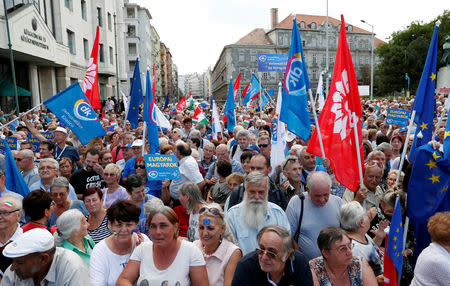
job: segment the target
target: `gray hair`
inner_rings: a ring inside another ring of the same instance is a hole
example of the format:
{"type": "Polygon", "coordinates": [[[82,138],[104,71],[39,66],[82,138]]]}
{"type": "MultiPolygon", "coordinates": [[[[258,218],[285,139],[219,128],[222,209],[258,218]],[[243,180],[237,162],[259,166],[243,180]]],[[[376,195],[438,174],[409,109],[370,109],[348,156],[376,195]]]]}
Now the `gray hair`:
{"type": "Polygon", "coordinates": [[[269,183],[268,176],[266,176],[262,173],[257,171],[252,171],[245,177],[244,182],[244,188],[247,189],[249,183],[255,184],[259,186],[263,185],[265,181],[267,184],[267,189],[269,189],[269,183]]]}
{"type": "Polygon", "coordinates": [[[238,131],[236,135],[236,139],[237,139],[242,136],[246,136],[248,140],[252,139],[250,138],[250,134],[248,130],[244,129],[243,129],[239,131],[238,131]]]}
{"type": "Polygon", "coordinates": [[[301,153],[304,147],[305,146],[303,146],[299,144],[294,144],[291,148],[289,153],[290,155],[299,156],[297,157],[301,158],[301,153]]]}
{"type": "Polygon", "coordinates": [[[64,241],[68,239],[72,236],[73,231],[79,230],[81,226],[81,218],[84,218],[84,216],[80,210],[76,209],[71,209],[64,212],[60,215],[56,221],[57,230],[54,234],[55,244],[57,246],[61,246],[64,241]]]}
{"type": "Polygon", "coordinates": [[[331,189],[332,183],[332,179],[331,181],[330,175],[323,171],[314,171],[308,174],[306,181],[306,186],[310,192],[311,192],[317,180],[324,180],[328,184],[330,189],[331,189]]]}
{"type": "MultiPolygon", "coordinates": [[[[19,151],[23,154],[24,158],[34,158],[34,154],[32,150],[27,149],[23,149],[19,151]]],[[[32,142],[27,142],[30,143],[32,142]]]]}
{"type": "Polygon", "coordinates": [[[283,244],[282,251],[284,255],[284,257],[280,259],[284,262],[288,259],[292,260],[293,261],[295,257],[295,254],[294,241],[290,233],[284,228],[280,226],[276,225],[269,225],[264,227],[259,231],[257,235],[257,239],[258,243],[259,243],[264,233],[270,231],[274,232],[283,239],[283,244]]]}
{"type": "Polygon", "coordinates": [[[55,159],[51,158],[45,158],[41,159],[39,163],[39,167],[40,167],[42,163],[48,162],[54,164],[55,168],[58,169],[59,169],[59,164],[55,159]]]}
{"type": "Polygon", "coordinates": [[[59,177],[54,178],[50,186],[50,190],[51,189],[54,187],[65,187],[68,191],[69,189],[69,182],[66,177],[61,176],[59,177]]]}
{"type": "Polygon", "coordinates": [[[281,166],[281,170],[284,170],[286,166],[289,162],[296,162],[301,164],[298,157],[296,156],[290,155],[286,157],[282,160],[282,161],[280,165],[281,166]]]}
{"type": "Polygon", "coordinates": [[[201,139],[201,132],[197,129],[193,129],[189,134],[189,138],[197,138],[201,139]]]}
{"type": "Polygon", "coordinates": [[[384,153],[384,152],[386,149],[390,149],[392,151],[394,150],[392,145],[386,142],[383,142],[377,146],[376,150],[380,151],[384,153]]]}
{"type": "Polygon", "coordinates": [[[347,203],[342,206],[340,212],[340,224],[341,228],[347,231],[352,231],[356,230],[360,228],[361,220],[367,220],[368,218],[366,212],[359,202],[353,201],[348,203],[347,203]]]}
{"type": "Polygon", "coordinates": [[[196,131],[197,130],[200,130],[207,127],[206,126],[204,123],[200,122],[195,126],[196,131]]]}
{"type": "Polygon", "coordinates": [[[205,147],[209,147],[214,151],[215,151],[215,147],[216,148],[214,144],[212,142],[208,141],[204,144],[203,150],[205,147]]]}
{"type": "Polygon", "coordinates": [[[367,161],[371,160],[373,156],[377,155],[381,155],[385,156],[383,152],[377,149],[375,150],[374,150],[368,154],[367,159],[367,161]]]}
{"type": "MultiPolygon", "coordinates": [[[[209,212],[205,212],[201,214],[201,216],[205,216],[214,217],[218,223],[219,225],[223,225],[225,226],[225,230],[222,236],[222,238],[223,238],[235,244],[236,244],[236,241],[227,221],[224,219],[225,217],[222,207],[219,204],[215,203],[211,203],[204,206],[209,209],[211,208],[215,208],[219,211],[219,215],[213,215],[213,214],[209,212]]],[[[200,215],[199,218],[200,220],[200,215]]]]}
{"type": "Polygon", "coordinates": [[[194,208],[197,203],[201,203],[204,204],[205,202],[202,197],[201,191],[199,189],[197,185],[197,184],[190,182],[186,182],[179,187],[179,190],[182,195],[188,195],[189,197],[188,199],[186,208],[188,212],[192,212],[194,208]]]}
{"type": "Polygon", "coordinates": [[[118,178],[119,179],[122,172],[122,171],[121,167],[114,163],[109,163],[109,164],[105,166],[104,172],[106,172],[110,170],[115,173],[118,178]]]}
{"type": "Polygon", "coordinates": [[[158,139],[160,148],[168,144],[169,140],[168,139],[164,137],[161,137],[158,139]]]}
{"type": "Polygon", "coordinates": [[[180,128],[173,128],[172,132],[174,132],[181,136],[182,134],[182,132],[180,128]]]}
{"type": "Polygon", "coordinates": [[[8,201],[12,203],[17,207],[15,208],[22,210],[23,208],[22,203],[22,199],[19,194],[11,193],[3,195],[0,198],[0,200],[4,202],[8,201]]]}
{"type": "Polygon", "coordinates": [[[154,197],[146,202],[144,205],[144,214],[147,216],[154,210],[160,209],[164,204],[160,198],[154,197]]]}

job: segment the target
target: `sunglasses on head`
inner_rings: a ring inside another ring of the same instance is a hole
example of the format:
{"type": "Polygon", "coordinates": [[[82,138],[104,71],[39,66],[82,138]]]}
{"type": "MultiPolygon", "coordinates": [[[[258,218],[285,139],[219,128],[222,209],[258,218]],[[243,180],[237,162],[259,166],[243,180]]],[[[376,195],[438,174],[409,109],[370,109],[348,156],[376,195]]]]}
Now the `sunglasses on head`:
{"type": "Polygon", "coordinates": [[[208,212],[213,215],[215,216],[219,216],[222,217],[222,216],[219,209],[218,209],[214,207],[209,208],[207,207],[203,207],[199,210],[199,214],[202,214],[207,211],[208,212]]]}
{"type": "Polygon", "coordinates": [[[140,168],[141,169],[145,169],[145,164],[143,165],[135,165],[136,170],[137,169],[140,168]]]}

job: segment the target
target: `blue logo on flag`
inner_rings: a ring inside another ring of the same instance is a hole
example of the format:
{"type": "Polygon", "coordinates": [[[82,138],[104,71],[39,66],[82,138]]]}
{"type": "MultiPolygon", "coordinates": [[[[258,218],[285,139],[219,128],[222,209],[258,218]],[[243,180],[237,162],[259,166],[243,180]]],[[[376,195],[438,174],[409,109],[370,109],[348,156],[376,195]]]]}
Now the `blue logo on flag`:
{"type": "Polygon", "coordinates": [[[87,100],[79,99],[81,100],[76,101],[75,105],[74,106],[74,113],[77,118],[81,120],[91,121],[95,121],[99,120],[97,115],[87,100]]]}
{"type": "Polygon", "coordinates": [[[303,72],[303,66],[301,54],[297,52],[297,54],[292,55],[287,64],[285,78],[285,88],[286,92],[292,95],[300,96],[302,95],[306,95],[306,88],[305,83],[304,76],[302,76],[303,72]]]}
{"type": "Polygon", "coordinates": [[[156,178],[158,176],[158,172],[154,170],[153,170],[149,172],[148,175],[148,176],[152,178],[156,178]]]}

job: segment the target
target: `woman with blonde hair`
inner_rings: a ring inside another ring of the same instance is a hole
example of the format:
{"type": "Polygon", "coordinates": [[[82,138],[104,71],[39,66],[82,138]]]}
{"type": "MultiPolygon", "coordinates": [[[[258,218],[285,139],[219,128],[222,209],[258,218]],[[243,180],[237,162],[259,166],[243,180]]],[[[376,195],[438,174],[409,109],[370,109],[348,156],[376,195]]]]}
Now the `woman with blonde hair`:
{"type": "Polygon", "coordinates": [[[125,188],[119,185],[119,181],[122,171],[120,167],[114,163],[110,163],[105,167],[104,172],[104,180],[107,186],[102,189],[103,195],[103,203],[106,208],[108,208],[116,202],[120,200],[124,200],[128,199],[128,194],[125,188]]]}

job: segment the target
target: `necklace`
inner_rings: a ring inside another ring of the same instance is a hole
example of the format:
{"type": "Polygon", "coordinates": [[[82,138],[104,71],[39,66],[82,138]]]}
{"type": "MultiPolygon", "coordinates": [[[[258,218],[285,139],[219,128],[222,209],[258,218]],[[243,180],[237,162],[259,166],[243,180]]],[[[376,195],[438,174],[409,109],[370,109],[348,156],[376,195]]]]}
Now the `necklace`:
{"type": "Polygon", "coordinates": [[[211,257],[216,251],[222,242],[222,240],[220,240],[219,243],[218,247],[210,254],[207,254],[206,251],[205,246],[202,246],[202,252],[205,259],[205,260],[211,257]]]}

